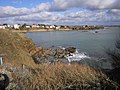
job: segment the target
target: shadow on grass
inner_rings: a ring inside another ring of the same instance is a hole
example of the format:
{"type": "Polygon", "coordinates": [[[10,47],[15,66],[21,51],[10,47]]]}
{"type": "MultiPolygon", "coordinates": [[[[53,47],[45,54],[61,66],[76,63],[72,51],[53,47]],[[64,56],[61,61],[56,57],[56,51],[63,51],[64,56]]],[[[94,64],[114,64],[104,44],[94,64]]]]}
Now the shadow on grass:
{"type": "Polygon", "coordinates": [[[5,90],[5,89],[9,84],[9,77],[5,74],[1,74],[0,72],[0,90],[5,90]]]}
{"type": "Polygon", "coordinates": [[[115,48],[111,50],[110,49],[106,50],[107,55],[111,58],[110,59],[112,62],[113,69],[105,73],[111,78],[109,79],[111,79],[119,84],[120,84],[120,34],[115,43],[115,48]]]}

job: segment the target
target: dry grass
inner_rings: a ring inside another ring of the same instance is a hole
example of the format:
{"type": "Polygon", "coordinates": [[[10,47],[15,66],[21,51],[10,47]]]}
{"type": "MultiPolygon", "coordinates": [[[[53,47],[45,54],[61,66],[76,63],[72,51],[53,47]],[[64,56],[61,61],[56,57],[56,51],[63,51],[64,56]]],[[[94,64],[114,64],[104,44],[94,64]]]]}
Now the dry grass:
{"type": "Polygon", "coordinates": [[[96,83],[94,82],[95,80],[98,81],[98,78],[96,77],[97,75],[96,71],[86,66],[80,65],[74,64],[76,65],[70,65],[60,64],[56,64],[54,65],[45,65],[41,67],[44,67],[43,72],[39,72],[42,74],[39,74],[39,77],[41,77],[41,79],[39,83],[40,86],[41,84],[41,88],[44,90],[48,90],[46,89],[50,90],[51,88],[55,90],[61,89],[74,88],[81,88],[81,90],[83,86],[82,86],[83,84],[86,88],[90,86],[87,84],[92,83],[96,83]]]}
{"type": "Polygon", "coordinates": [[[14,74],[14,78],[15,80],[23,90],[26,88],[26,90],[101,90],[106,89],[104,90],[110,89],[108,90],[113,90],[117,88],[116,84],[115,84],[108,79],[104,74],[100,72],[95,70],[95,69],[89,67],[89,66],[74,64],[70,65],[57,63],[58,64],[46,64],[40,65],[38,68],[34,69],[30,69],[29,67],[29,73],[23,75],[22,77],[18,75],[14,74]]]}
{"type": "Polygon", "coordinates": [[[11,63],[13,65],[17,66],[21,66],[23,64],[30,66],[34,66],[35,64],[32,58],[29,53],[29,48],[32,48],[36,46],[33,44],[31,39],[29,39],[23,34],[14,33],[10,31],[6,30],[0,30],[0,54],[3,54],[3,57],[4,63],[11,63]]]}

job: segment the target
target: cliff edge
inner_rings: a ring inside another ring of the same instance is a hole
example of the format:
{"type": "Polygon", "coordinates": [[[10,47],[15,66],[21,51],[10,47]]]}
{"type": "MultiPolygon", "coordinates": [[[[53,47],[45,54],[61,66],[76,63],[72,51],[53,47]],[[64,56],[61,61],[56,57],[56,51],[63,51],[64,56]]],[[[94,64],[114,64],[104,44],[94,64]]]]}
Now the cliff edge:
{"type": "Polygon", "coordinates": [[[18,33],[14,33],[10,31],[6,30],[0,30],[0,57],[4,58],[3,59],[3,63],[9,63],[16,66],[26,65],[32,67],[34,67],[35,64],[31,56],[34,53],[30,53],[33,52],[34,49],[36,49],[36,47],[34,43],[33,43],[31,39],[27,38],[24,34],[18,33]]]}

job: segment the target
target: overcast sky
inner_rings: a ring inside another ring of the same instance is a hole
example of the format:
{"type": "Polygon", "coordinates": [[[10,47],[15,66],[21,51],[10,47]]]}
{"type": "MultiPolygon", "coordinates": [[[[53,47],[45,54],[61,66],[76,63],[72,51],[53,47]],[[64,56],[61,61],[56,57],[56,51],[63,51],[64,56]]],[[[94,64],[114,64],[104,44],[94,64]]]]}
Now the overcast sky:
{"type": "Polygon", "coordinates": [[[75,25],[114,25],[120,25],[120,0],[0,0],[0,24],[6,23],[11,24],[19,23],[22,24],[22,23],[33,24],[41,23],[46,24],[56,24],[75,25]]]}

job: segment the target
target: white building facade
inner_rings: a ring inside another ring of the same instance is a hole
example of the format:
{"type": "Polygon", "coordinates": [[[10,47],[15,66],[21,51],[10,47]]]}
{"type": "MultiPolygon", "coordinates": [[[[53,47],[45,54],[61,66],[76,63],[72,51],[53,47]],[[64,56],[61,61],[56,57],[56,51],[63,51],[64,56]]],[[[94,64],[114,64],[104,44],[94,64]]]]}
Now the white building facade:
{"type": "Polygon", "coordinates": [[[5,29],[6,27],[2,25],[0,25],[0,29],[5,29]]]}
{"type": "Polygon", "coordinates": [[[19,29],[20,27],[20,25],[19,24],[15,24],[13,25],[14,29],[19,29]]]}

